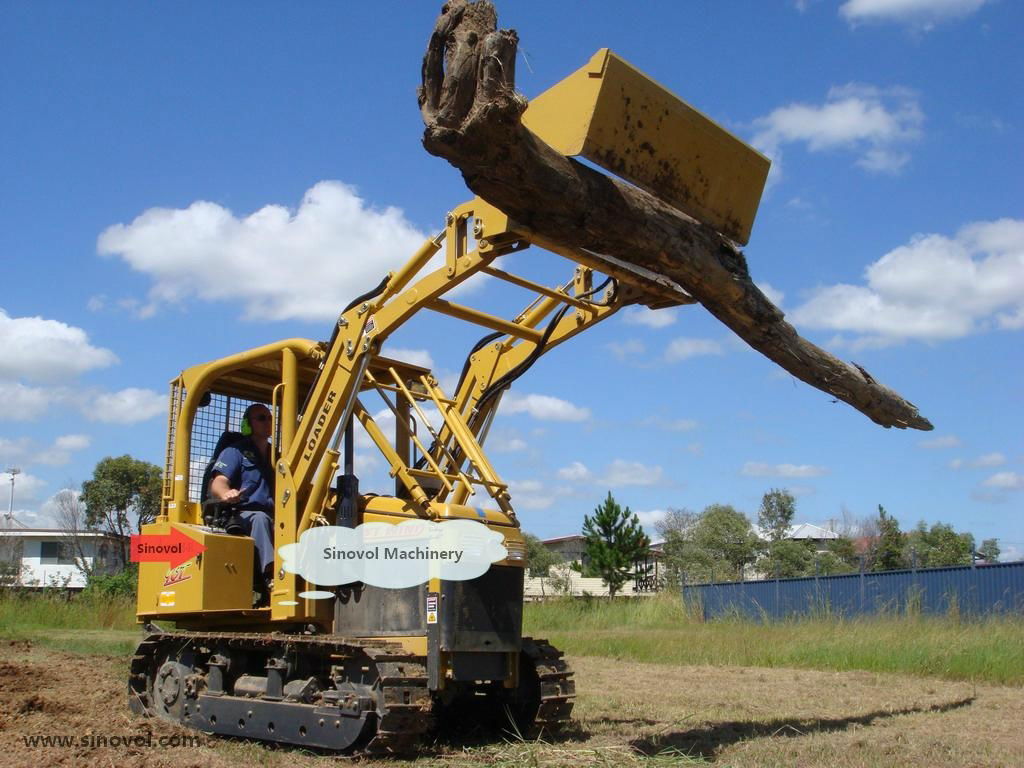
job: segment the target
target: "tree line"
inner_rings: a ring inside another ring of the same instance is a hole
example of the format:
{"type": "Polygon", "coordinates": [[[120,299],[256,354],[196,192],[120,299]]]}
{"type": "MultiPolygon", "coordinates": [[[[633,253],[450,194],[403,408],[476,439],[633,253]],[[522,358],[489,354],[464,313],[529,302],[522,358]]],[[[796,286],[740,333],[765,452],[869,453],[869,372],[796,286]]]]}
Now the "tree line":
{"type": "MultiPolygon", "coordinates": [[[[788,578],[835,575],[863,570],[876,571],[968,565],[978,559],[990,563],[997,562],[1000,552],[997,539],[986,539],[978,547],[972,534],[957,531],[949,523],[920,521],[915,527],[904,532],[896,519],[879,504],[876,514],[855,521],[845,512],[841,524],[830,526],[829,536],[818,539],[795,539],[791,537],[796,511],[796,500],[788,490],[772,488],[763,495],[757,515],[757,529],[743,512],[728,504],[711,504],[699,512],[673,507],[654,527],[663,542],[660,556],[666,583],[728,581],[755,578],[788,578]]],[[[609,492],[606,500],[584,519],[585,555],[581,575],[603,578],[613,596],[633,575],[636,562],[646,559],[651,545],[634,512],[621,506],[609,492]]],[[[548,575],[550,567],[561,561],[561,557],[547,549],[537,537],[527,534],[531,575],[548,575]]]]}

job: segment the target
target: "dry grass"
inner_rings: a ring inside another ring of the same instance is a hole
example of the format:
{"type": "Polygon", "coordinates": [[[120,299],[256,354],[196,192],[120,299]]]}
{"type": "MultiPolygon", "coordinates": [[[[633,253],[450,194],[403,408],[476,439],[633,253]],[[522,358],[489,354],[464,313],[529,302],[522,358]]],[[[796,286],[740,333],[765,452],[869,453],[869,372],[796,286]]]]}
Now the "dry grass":
{"type": "MultiPolygon", "coordinates": [[[[456,738],[433,746],[415,761],[357,761],[367,768],[412,765],[427,767],[522,766],[588,768],[592,766],[834,766],[842,768],[885,766],[1024,766],[1024,692],[1017,688],[872,673],[700,666],[678,667],[582,657],[570,659],[576,669],[579,694],[574,725],[560,739],[548,742],[527,742],[511,737],[488,744],[461,742],[456,738]]],[[[129,717],[125,704],[125,658],[77,655],[6,642],[0,648],[0,665],[8,671],[0,680],[0,741],[4,765],[104,765],[235,768],[241,765],[322,767],[326,759],[298,750],[204,737],[202,746],[142,750],[27,748],[20,737],[40,733],[132,733],[179,734],[183,731],[167,723],[129,717]]]]}

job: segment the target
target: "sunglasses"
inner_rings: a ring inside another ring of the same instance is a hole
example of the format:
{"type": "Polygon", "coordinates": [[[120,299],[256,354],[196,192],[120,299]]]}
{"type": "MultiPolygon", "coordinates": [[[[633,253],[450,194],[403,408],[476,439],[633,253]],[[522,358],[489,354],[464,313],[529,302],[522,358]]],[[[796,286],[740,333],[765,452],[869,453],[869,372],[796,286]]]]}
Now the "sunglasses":
{"type": "Polygon", "coordinates": [[[270,414],[264,413],[257,413],[250,416],[250,421],[270,421],[271,419],[270,414]]]}

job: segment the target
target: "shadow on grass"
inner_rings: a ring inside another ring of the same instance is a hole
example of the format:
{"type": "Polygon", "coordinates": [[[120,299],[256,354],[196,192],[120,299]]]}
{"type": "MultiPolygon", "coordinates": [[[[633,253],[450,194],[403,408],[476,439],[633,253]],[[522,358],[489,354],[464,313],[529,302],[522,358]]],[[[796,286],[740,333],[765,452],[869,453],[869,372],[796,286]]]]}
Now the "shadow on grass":
{"type": "Polygon", "coordinates": [[[709,724],[705,727],[682,731],[661,734],[631,741],[630,745],[640,753],[650,756],[661,754],[669,751],[710,760],[722,749],[732,744],[756,738],[781,736],[786,737],[804,736],[814,733],[825,733],[843,731],[854,725],[869,726],[877,721],[899,716],[923,713],[942,713],[970,706],[976,698],[972,696],[945,703],[929,706],[908,707],[895,710],[875,711],[864,714],[840,718],[818,719],[778,719],[767,721],[729,721],[709,724]]]}

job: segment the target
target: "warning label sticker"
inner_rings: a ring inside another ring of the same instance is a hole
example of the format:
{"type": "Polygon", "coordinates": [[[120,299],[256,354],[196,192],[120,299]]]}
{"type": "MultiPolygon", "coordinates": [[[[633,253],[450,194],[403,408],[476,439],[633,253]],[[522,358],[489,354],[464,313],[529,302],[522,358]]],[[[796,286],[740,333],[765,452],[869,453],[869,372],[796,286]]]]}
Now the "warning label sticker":
{"type": "Polygon", "coordinates": [[[438,621],[438,593],[428,593],[426,600],[427,622],[429,624],[436,624],[438,621]]]}

